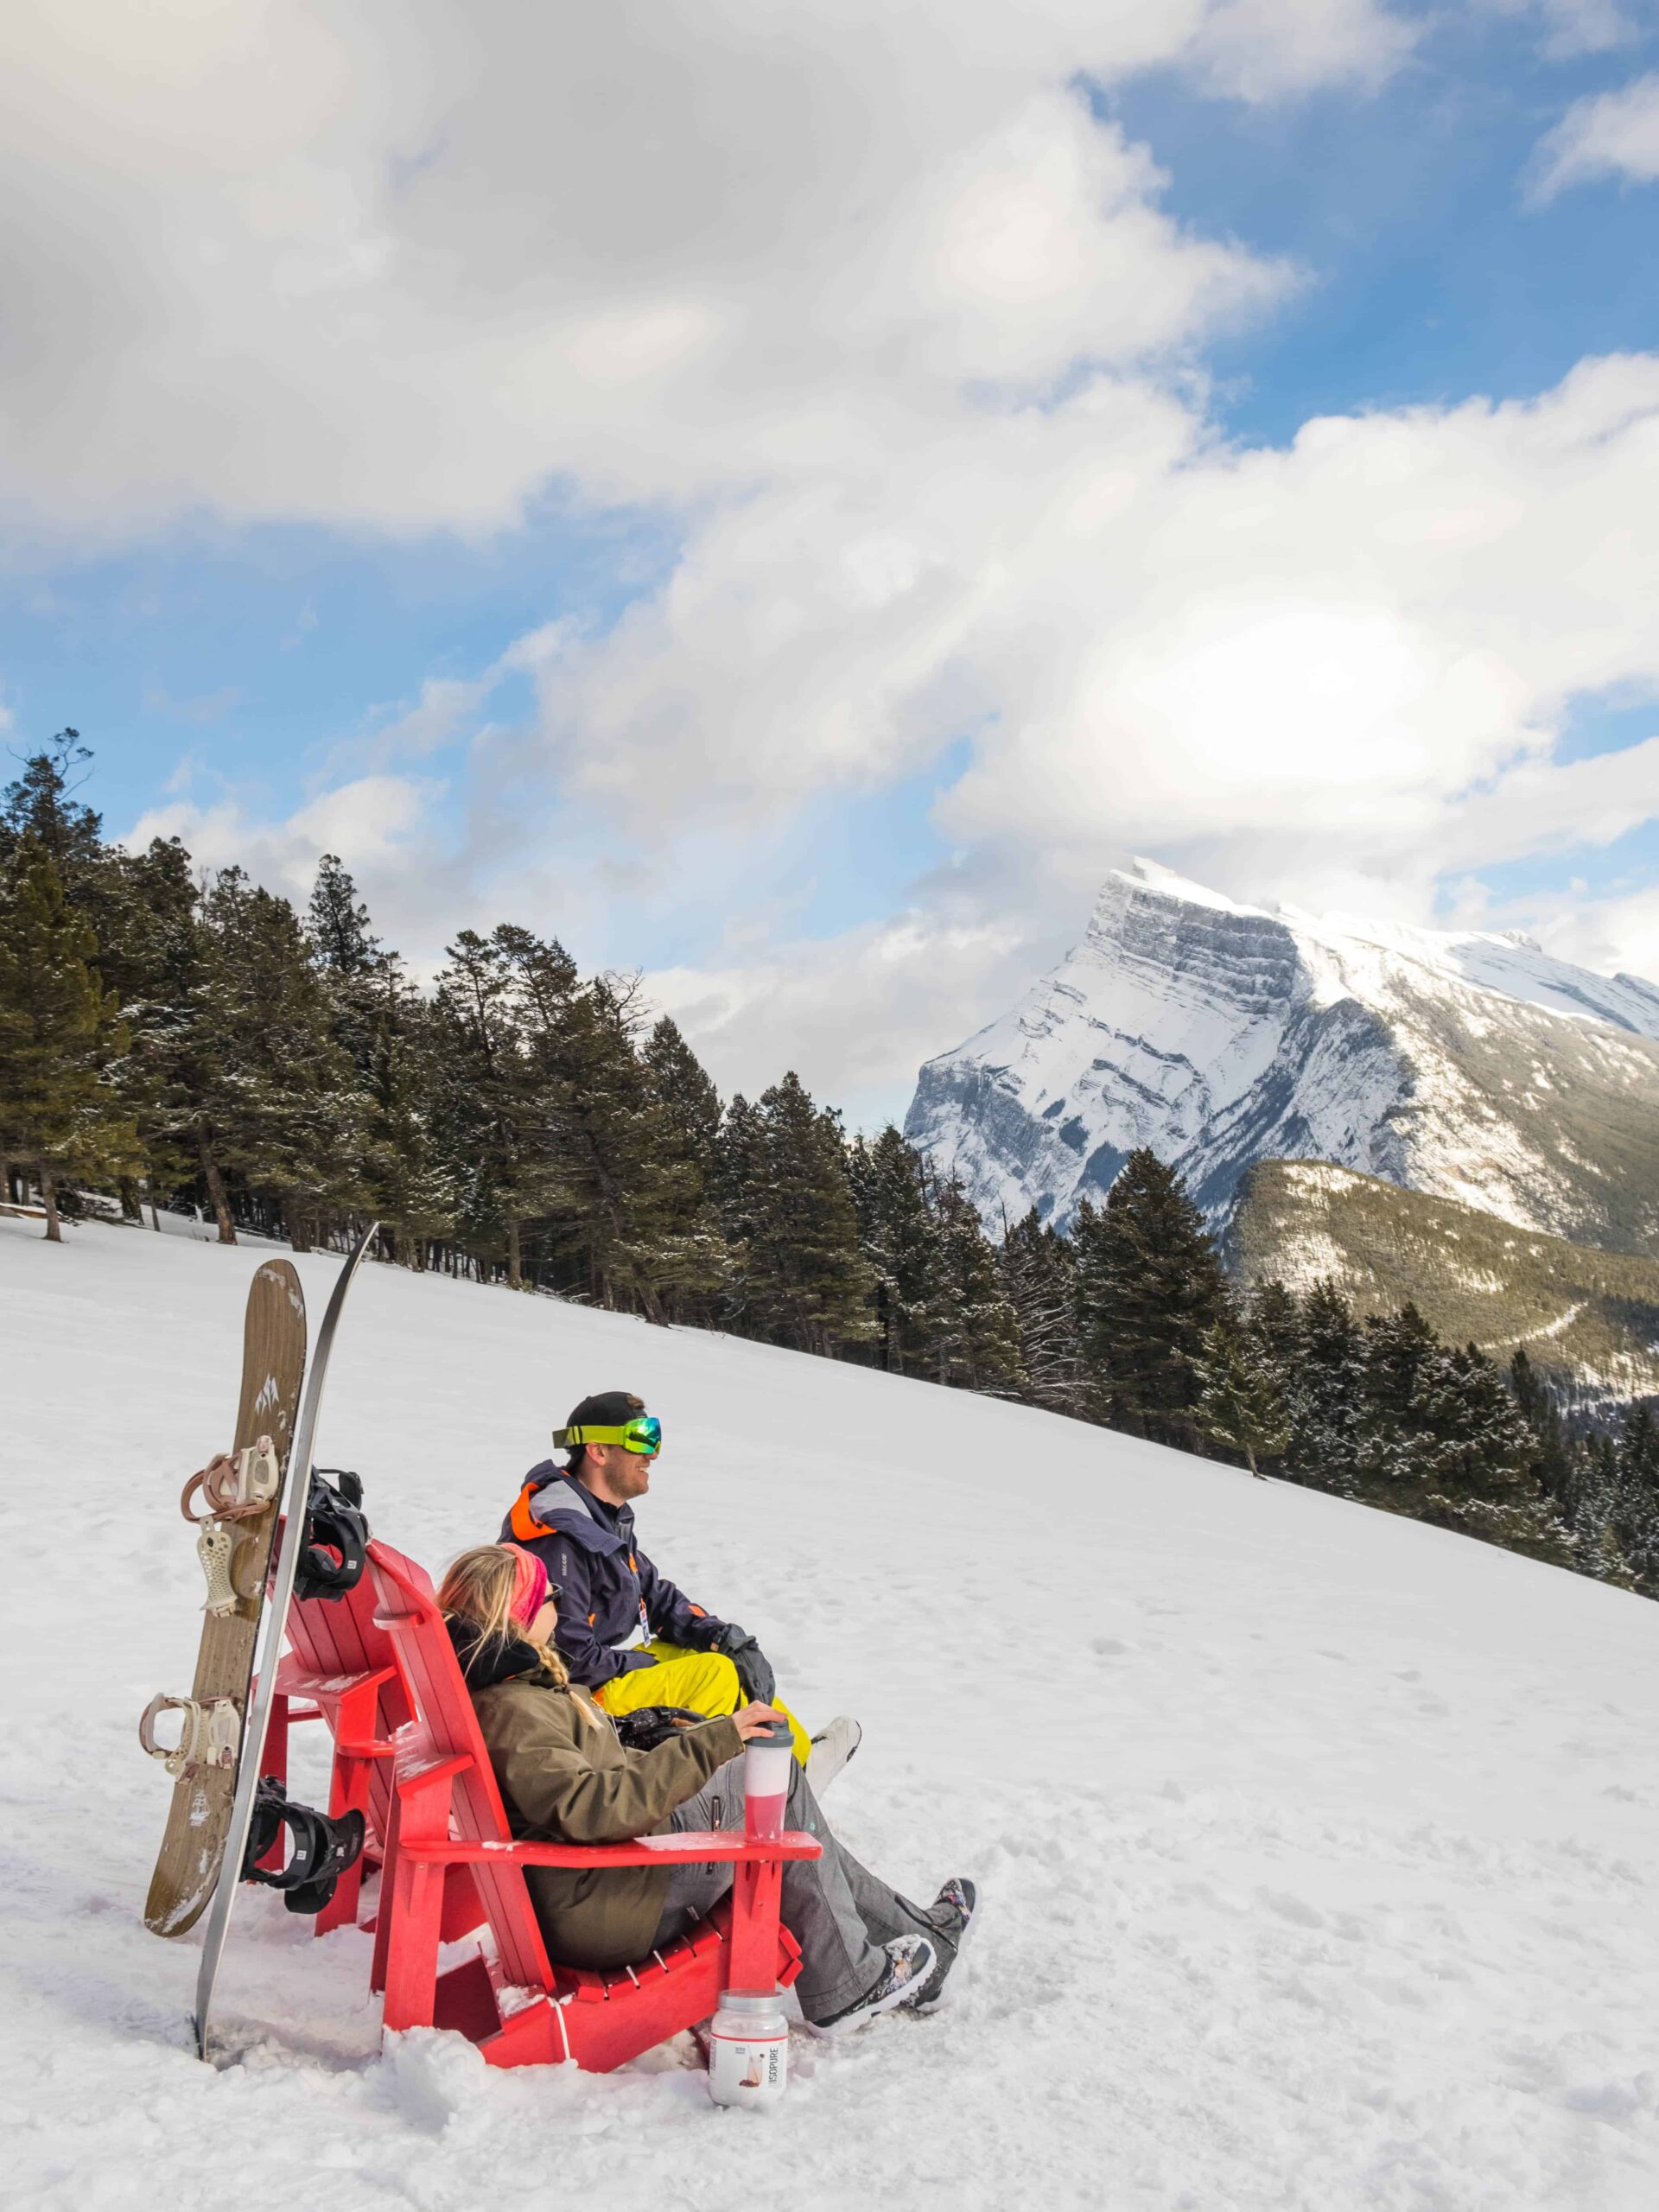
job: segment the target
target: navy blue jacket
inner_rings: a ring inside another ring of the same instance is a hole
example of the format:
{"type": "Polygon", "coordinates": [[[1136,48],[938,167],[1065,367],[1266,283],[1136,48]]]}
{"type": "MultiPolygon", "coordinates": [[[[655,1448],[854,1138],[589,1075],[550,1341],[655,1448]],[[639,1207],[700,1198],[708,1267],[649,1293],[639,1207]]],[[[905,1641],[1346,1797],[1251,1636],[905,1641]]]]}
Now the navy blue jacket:
{"type": "Polygon", "coordinates": [[[573,1681],[593,1691],[621,1673],[658,1663],[646,1649],[618,1649],[637,1630],[696,1649],[706,1649],[726,1624],[695,1604],[657,1570],[637,1546],[632,1506],[613,1506],[594,1497],[574,1475],[549,1459],[531,1470],[501,1529],[500,1539],[540,1556],[558,1591],[556,1644],[573,1681]]]}

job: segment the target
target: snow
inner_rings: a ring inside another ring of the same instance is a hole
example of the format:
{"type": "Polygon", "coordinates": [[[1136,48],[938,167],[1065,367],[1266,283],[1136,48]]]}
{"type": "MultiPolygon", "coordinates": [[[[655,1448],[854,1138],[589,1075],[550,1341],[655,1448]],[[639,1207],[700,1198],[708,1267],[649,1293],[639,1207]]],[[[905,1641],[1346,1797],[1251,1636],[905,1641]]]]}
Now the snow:
{"type": "MultiPolygon", "coordinates": [[[[759,1635],[803,1714],[858,1713],[865,1745],[830,1802],[854,1847],[912,1891],[962,1870],[982,1882],[982,1922],[960,2005],[931,2022],[893,2018],[839,2045],[793,2041],[791,2088],[775,2118],[715,2111],[681,2050],[603,2079],[559,2069],[493,2075],[464,2042],[429,2032],[382,2052],[358,1932],[315,1940],[264,1891],[238,1903],[223,1998],[233,2063],[214,2073],[188,2052],[194,1943],[162,1944],[139,1923],[168,1785],[136,1745],[136,1716],[155,1688],[188,1687],[201,1584],[177,1491],[226,1434],[251,1255],[130,1229],[86,1226],[51,1249],[31,1222],[0,1220],[0,1337],[7,1353],[0,1549],[6,1577],[2,2100],[11,2206],[214,2212],[245,2194],[265,2212],[452,2212],[543,2199],[564,2208],[1114,2207],[1114,2212],[1645,2211],[1659,2200],[1659,1917],[1653,1870],[1659,1606],[1452,1535],[1021,1409],[760,1347],[373,1266],[359,1277],[337,1344],[319,1456],[361,1471],[377,1529],[432,1567],[493,1531],[519,1478],[575,1396],[617,1381],[646,1392],[668,1434],[643,1525],[654,1554],[759,1635]]],[[[338,1262],[298,1260],[315,1319],[338,1262]]]]}

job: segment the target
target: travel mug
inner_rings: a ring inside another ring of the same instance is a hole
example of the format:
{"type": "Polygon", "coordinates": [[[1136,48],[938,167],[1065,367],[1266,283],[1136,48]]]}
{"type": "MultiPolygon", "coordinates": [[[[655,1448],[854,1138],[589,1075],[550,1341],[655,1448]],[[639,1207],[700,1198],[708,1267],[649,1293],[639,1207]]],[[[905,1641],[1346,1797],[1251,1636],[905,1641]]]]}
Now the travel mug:
{"type": "Polygon", "coordinates": [[[786,1722],[779,1722],[747,1740],[745,1762],[745,1831],[750,1838],[772,1840],[783,1834],[793,1751],[791,1733],[786,1722]]]}

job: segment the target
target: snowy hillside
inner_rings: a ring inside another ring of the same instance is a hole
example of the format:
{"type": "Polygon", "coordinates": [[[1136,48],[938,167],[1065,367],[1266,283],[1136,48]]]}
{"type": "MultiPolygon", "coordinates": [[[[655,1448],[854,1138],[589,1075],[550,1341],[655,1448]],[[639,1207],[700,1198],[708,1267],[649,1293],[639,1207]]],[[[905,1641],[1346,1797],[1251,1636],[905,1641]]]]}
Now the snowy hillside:
{"type": "MultiPolygon", "coordinates": [[[[315,1942],[270,1894],[245,1892],[232,1933],[223,2013],[241,2061],[215,2075],[188,2053],[194,1948],[158,1943],[138,1920],[168,1787],[136,1745],[135,1718],[154,1688],[188,1686],[201,1581],[175,1502],[181,1481],[222,1439],[235,1400],[240,1308],[255,1255],[114,1227],[79,1229],[57,1250],[29,1223],[0,1219],[0,1327],[7,1383],[0,1506],[8,1688],[2,1899],[7,2199],[12,2207],[216,2212],[245,2198],[264,2212],[467,2212],[512,2202],[582,2209],[1105,2207],[1146,2212],[1646,2212],[1659,2197],[1659,1901],[1654,1887],[1659,1607],[1471,1541],[1035,1413],[766,1349],[373,1266],[359,1282],[339,1344],[320,1456],[361,1470],[377,1526],[430,1566],[487,1535],[553,1422],[588,1388],[623,1382],[647,1393],[668,1433],[643,1526],[658,1557],[760,1635],[804,1715],[861,1714],[866,1745],[830,1803],[860,1854],[908,1887],[969,1871],[983,1882],[983,1929],[959,2006],[934,2022],[893,2018],[840,2045],[797,2044],[790,2098],[772,2120],[716,2110],[676,2053],[607,2079],[551,2069],[493,2075],[458,2039],[418,2035],[382,2056],[357,1932],[315,1942]]],[[[337,1263],[298,1262],[315,1315],[337,1263]]]]}
{"type": "Polygon", "coordinates": [[[943,1166],[957,1167],[994,1230],[1034,1205],[1064,1225],[1081,1195],[1103,1193],[1129,1149],[1147,1144],[1180,1171],[1207,1211],[1224,1211],[1245,1168],[1263,1157],[1320,1159],[1489,1211],[1516,1224],[1619,1250],[1651,1251],[1659,1216],[1659,988],[1630,976],[1605,977],[1553,958],[1523,936],[1437,932],[1239,906],[1144,861],[1109,878],[1082,943],[1008,1014],[923,1068],[906,1133],[943,1166]]]}

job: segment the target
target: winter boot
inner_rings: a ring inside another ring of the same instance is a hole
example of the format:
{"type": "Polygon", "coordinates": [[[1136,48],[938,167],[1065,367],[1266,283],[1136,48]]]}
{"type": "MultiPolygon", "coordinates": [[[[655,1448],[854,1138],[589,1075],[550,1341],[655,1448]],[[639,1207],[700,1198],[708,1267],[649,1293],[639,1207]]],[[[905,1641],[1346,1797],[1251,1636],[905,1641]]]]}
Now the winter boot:
{"type": "Polygon", "coordinates": [[[819,2036],[840,2036],[880,2014],[914,1999],[933,1973],[938,1958],[933,1944],[922,1936],[897,1936],[884,1946],[887,1964],[871,1989],[830,2019],[809,2024],[819,2036]]]}
{"type": "Polygon", "coordinates": [[[819,1798],[857,1751],[861,1739],[861,1726],[856,1720],[846,1716],[837,1716],[811,1738],[811,1746],[804,1771],[815,1795],[819,1798]]]}
{"type": "Polygon", "coordinates": [[[931,2013],[939,2009],[960,1991],[959,1981],[947,1993],[945,1986],[960,1955],[976,1915],[977,1900],[976,1885],[968,1878],[957,1877],[949,1878],[922,1916],[936,1929],[938,1938],[938,1963],[930,1980],[915,2000],[914,2009],[919,2013],[931,2013]]]}

